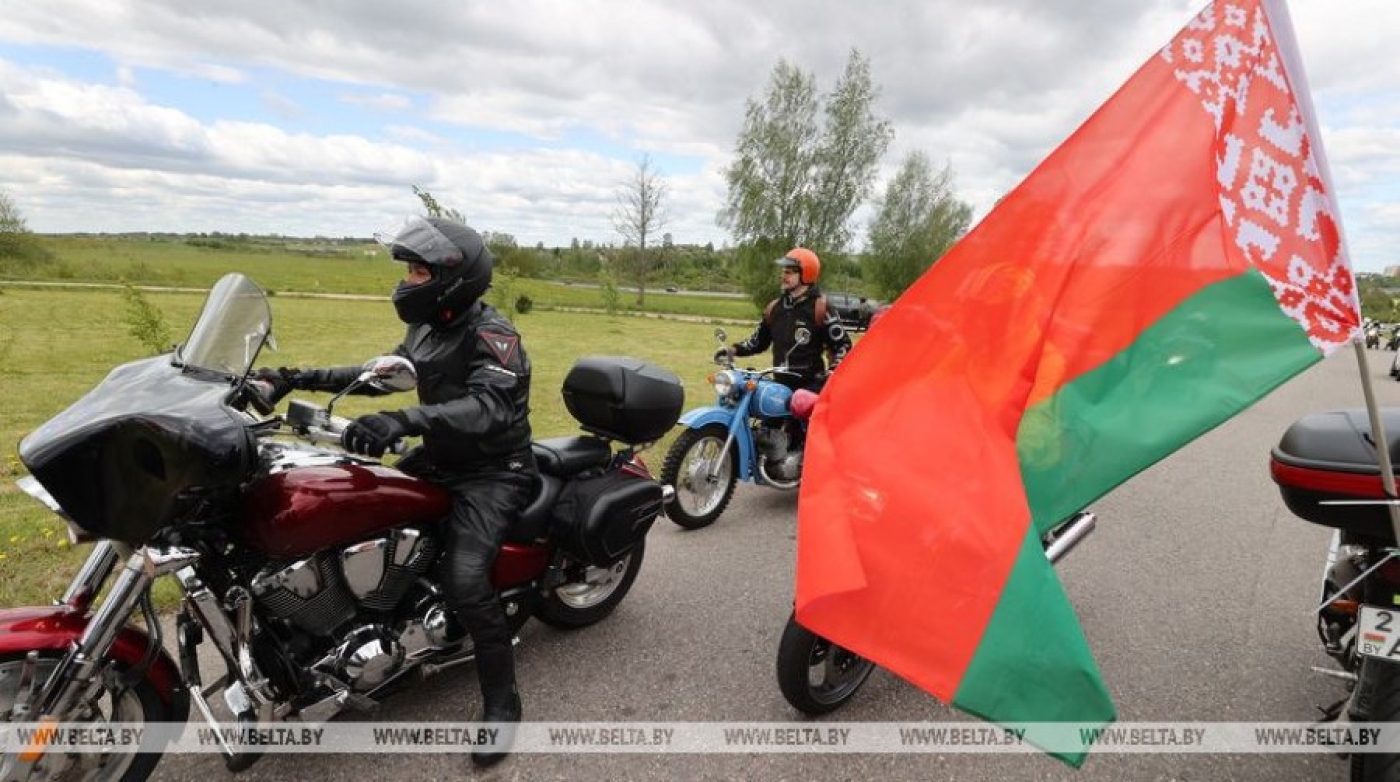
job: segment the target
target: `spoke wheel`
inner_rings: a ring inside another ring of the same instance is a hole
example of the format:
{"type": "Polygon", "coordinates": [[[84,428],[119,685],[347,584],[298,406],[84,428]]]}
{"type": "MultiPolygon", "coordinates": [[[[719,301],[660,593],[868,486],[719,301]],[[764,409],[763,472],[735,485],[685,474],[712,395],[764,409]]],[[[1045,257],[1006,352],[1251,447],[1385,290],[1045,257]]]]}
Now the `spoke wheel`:
{"type": "MultiPolygon", "coordinates": [[[[102,782],[139,782],[150,776],[161,756],[160,752],[133,752],[94,753],[90,752],[63,753],[51,752],[39,758],[29,772],[29,779],[72,779],[102,782]]],[[[171,721],[171,710],[148,681],[143,680],[128,689],[119,689],[118,672],[110,671],[105,676],[103,686],[84,713],[77,714],[69,721],[97,727],[111,723],[147,725],[171,721]]],[[[23,653],[0,656],[0,720],[7,722],[15,721],[14,707],[18,698],[21,674],[26,659],[23,653]]],[[[34,679],[43,683],[61,659],[60,652],[42,652],[34,679]]],[[[15,755],[0,757],[0,768],[15,760],[15,755]]],[[[23,719],[32,720],[33,714],[23,719]]]]}
{"type": "Polygon", "coordinates": [[[735,448],[725,449],[729,430],[718,424],[711,424],[698,429],[688,429],[679,435],[667,455],[662,469],[661,482],[674,488],[675,496],[666,509],[666,516],[684,529],[698,529],[709,525],[723,512],[732,497],[737,481],[735,448]]]}

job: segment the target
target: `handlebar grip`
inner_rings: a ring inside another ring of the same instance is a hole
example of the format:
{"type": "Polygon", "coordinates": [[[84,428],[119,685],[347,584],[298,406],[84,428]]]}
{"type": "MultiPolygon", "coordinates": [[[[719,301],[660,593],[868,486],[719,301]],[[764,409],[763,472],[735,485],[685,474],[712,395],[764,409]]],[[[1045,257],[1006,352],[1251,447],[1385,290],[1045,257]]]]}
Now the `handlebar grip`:
{"type": "Polygon", "coordinates": [[[317,428],[308,428],[305,435],[307,439],[313,443],[340,446],[342,445],[342,441],[341,434],[330,430],[317,428]]]}
{"type": "MultiPolygon", "coordinates": [[[[312,443],[331,445],[343,448],[343,431],[351,420],[333,415],[329,428],[309,427],[306,431],[306,436],[312,443]]],[[[386,451],[398,455],[403,455],[409,448],[403,440],[396,440],[386,451]]]]}

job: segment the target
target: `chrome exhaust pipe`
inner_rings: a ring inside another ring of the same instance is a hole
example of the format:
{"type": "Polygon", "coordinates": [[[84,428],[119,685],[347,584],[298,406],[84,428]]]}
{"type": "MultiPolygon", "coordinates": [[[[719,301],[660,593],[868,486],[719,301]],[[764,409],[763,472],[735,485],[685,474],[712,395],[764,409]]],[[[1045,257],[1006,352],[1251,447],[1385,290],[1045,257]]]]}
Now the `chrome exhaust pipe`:
{"type": "Polygon", "coordinates": [[[1088,511],[1080,511],[1059,527],[1051,531],[1052,537],[1045,549],[1046,557],[1053,564],[1057,562],[1066,554],[1081,542],[1096,527],[1096,515],[1088,511]]]}

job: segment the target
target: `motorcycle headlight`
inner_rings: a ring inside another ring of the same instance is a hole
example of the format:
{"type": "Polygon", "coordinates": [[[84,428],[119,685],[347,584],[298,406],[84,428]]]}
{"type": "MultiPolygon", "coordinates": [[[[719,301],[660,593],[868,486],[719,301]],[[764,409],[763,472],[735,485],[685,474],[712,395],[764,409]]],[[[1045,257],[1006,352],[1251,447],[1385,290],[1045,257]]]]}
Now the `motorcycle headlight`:
{"type": "Polygon", "coordinates": [[[79,527],[44,487],[32,476],[26,476],[16,481],[16,486],[30,496],[41,503],[66,522],[68,529],[68,537],[71,543],[75,545],[96,540],[96,537],[79,527]]]}
{"type": "Polygon", "coordinates": [[[713,380],[713,387],[717,395],[722,398],[728,398],[733,392],[738,380],[734,372],[726,370],[715,374],[713,380]]]}

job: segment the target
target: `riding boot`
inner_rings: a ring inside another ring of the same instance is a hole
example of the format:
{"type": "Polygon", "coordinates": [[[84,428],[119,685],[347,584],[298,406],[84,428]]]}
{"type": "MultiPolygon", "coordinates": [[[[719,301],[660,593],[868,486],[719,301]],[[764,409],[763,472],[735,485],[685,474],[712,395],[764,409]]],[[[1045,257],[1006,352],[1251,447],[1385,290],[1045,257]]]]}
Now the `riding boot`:
{"type": "Polygon", "coordinates": [[[496,731],[494,744],[490,749],[484,748],[472,752],[473,763],[482,767],[494,765],[504,759],[512,749],[517,725],[522,720],[522,706],[517,690],[514,669],[513,651],[508,640],[503,644],[490,643],[477,648],[476,663],[483,701],[481,722],[486,723],[486,729],[496,731]]]}

